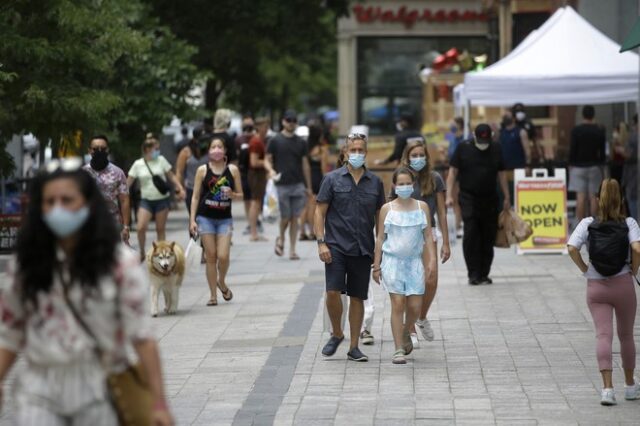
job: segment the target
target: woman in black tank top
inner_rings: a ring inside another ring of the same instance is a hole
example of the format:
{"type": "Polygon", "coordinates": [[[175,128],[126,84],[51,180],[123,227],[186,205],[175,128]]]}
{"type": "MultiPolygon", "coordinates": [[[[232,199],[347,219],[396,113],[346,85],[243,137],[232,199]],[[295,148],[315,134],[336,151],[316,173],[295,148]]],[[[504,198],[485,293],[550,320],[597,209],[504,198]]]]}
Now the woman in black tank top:
{"type": "Polygon", "coordinates": [[[194,190],[191,205],[190,225],[189,227],[191,235],[201,235],[206,259],[206,274],[211,294],[207,306],[217,306],[217,287],[221,290],[223,298],[228,302],[234,296],[225,281],[229,265],[229,256],[233,224],[231,204],[234,199],[243,199],[243,194],[239,170],[235,165],[227,163],[226,148],[224,141],[218,138],[213,138],[209,146],[208,155],[208,163],[198,168],[194,181],[194,190]]]}

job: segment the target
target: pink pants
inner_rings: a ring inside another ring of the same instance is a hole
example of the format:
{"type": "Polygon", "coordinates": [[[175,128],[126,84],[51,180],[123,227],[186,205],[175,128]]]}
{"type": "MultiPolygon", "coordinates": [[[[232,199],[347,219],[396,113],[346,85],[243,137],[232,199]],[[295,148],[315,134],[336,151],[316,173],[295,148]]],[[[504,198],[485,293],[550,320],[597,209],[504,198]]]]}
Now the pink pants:
{"type": "Polygon", "coordinates": [[[628,273],[607,279],[587,279],[587,303],[595,325],[597,341],[597,359],[600,370],[612,370],[613,313],[615,310],[618,338],[620,342],[622,365],[624,369],[635,369],[636,350],[633,335],[636,310],[636,295],[632,276],[628,273]]]}

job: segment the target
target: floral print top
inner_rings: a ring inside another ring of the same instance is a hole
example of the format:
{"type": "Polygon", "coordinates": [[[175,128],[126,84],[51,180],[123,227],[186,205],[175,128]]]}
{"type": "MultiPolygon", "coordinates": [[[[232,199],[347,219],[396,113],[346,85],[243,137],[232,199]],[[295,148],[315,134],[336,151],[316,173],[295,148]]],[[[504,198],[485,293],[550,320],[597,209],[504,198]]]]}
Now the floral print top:
{"type": "Polygon", "coordinates": [[[94,177],[109,207],[109,211],[113,216],[118,224],[122,224],[122,219],[119,207],[119,195],[129,195],[126,177],[123,170],[111,163],[109,163],[106,168],[100,171],[96,171],[88,164],[84,166],[85,170],[94,177]]]}
{"type": "MultiPolygon", "coordinates": [[[[45,366],[62,365],[95,360],[95,342],[77,321],[65,300],[62,282],[58,274],[54,273],[52,289],[48,294],[39,293],[37,309],[21,302],[21,283],[15,272],[15,259],[8,274],[10,280],[9,287],[4,289],[0,295],[0,347],[15,352],[22,351],[29,363],[45,366]]],[[[80,286],[72,284],[69,294],[69,299],[98,340],[100,348],[107,356],[105,362],[115,370],[119,370],[132,353],[132,341],[153,337],[147,310],[147,279],[138,257],[130,250],[121,245],[117,250],[117,259],[113,274],[101,278],[96,294],[87,294],[80,286]],[[116,319],[116,303],[119,303],[120,320],[116,319]]],[[[62,250],[58,250],[59,261],[65,259],[62,250]]]]}

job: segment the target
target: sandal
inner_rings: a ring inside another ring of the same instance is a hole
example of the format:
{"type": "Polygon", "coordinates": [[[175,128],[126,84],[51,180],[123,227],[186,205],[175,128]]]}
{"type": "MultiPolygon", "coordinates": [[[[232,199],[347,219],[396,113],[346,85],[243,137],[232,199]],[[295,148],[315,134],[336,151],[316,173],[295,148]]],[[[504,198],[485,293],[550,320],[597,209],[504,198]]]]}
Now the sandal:
{"type": "Polygon", "coordinates": [[[409,355],[413,350],[414,348],[413,344],[411,340],[410,334],[409,332],[405,332],[404,337],[403,336],[404,343],[403,347],[405,355],[409,355]]]}
{"type": "Polygon", "coordinates": [[[405,356],[405,352],[403,349],[399,349],[393,354],[392,361],[393,364],[406,364],[407,362],[405,356]]]}
{"type": "Polygon", "coordinates": [[[211,299],[206,303],[206,306],[217,306],[217,300],[211,299]]]}
{"type": "Polygon", "coordinates": [[[219,283],[218,284],[218,288],[220,288],[223,298],[225,301],[229,301],[233,298],[233,294],[230,288],[227,286],[226,290],[222,290],[219,283]]]}
{"type": "Polygon", "coordinates": [[[290,255],[290,260],[300,260],[300,257],[296,254],[295,253],[290,255]]]}
{"type": "Polygon", "coordinates": [[[260,235],[261,236],[259,236],[255,238],[250,238],[250,242],[264,242],[269,240],[265,237],[260,235]]]}
{"type": "Polygon", "coordinates": [[[278,256],[282,256],[284,252],[284,245],[280,237],[279,236],[276,240],[275,245],[275,254],[278,256]]]}

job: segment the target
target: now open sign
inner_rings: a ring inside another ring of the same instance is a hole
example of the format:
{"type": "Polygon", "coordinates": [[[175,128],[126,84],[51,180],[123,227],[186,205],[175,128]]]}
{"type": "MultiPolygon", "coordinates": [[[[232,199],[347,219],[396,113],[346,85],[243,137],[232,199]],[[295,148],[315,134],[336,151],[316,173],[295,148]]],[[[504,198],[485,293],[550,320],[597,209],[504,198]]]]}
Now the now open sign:
{"type": "Polygon", "coordinates": [[[548,176],[546,169],[535,169],[530,177],[525,176],[524,168],[514,171],[515,206],[517,214],[532,227],[533,233],[531,237],[518,245],[518,253],[547,253],[551,252],[566,253],[566,244],[568,237],[566,184],[566,173],[564,169],[555,169],[555,177],[548,176]]]}

